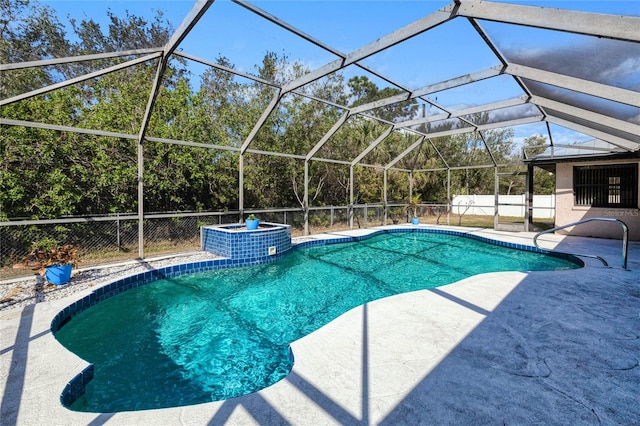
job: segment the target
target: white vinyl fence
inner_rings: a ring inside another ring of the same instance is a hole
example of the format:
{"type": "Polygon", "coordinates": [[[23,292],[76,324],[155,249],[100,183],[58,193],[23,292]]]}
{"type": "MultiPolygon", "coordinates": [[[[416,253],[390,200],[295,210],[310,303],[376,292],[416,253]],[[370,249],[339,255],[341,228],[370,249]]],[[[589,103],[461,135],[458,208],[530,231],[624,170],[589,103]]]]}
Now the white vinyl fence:
{"type": "MultiPolygon", "coordinates": [[[[477,215],[494,215],[495,196],[491,195],[454,195],[452,202],[452,214],[477,215]]],[[[524,217],[525,213],[525,194],[521,195],[499,195],[499,209],[498,214],[501,216],[524,217]]],[[[533,218],[554,218],[555,210],[555,197],[552,195],[534,195],[533,200],[533,218]]]]}

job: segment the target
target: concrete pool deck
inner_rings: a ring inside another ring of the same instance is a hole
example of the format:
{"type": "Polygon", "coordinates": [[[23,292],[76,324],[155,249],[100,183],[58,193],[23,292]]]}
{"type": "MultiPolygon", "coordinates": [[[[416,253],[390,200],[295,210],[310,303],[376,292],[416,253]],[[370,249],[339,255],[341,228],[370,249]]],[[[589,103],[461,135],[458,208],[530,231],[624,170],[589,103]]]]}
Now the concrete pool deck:
{"type": "MultiPolygon", "coordinates": [[[[68,410],[59,403],[59,396],[66,383],[87,365],[56,342],[50,330],[51,320],[61,309],[87,294],[83,292],[68,298],[0,312],[1,425],[229,425],[430,424],[640,424],[640,242],[629,242],[628,270],[621,269],[622,241],[545,235],[540,238],[541,246],[574,253],[598,254],[610,263],[609,269],[595,259],[585,259],[586,268],[553,272],[511,272],[483,274],[446,286],[381,299],[355,308],[313,333],[291,344],[295,359],[294,369],[285,379],[262,391],[230,400],[177,408],[117,413],[81,413],[68,410]]],[[[530,245],[534,234],[448,227],[499,240],[530,245]]],[[[329,238],[368,232],[363,230],[317,235],[308,238],[329,238]]]]}

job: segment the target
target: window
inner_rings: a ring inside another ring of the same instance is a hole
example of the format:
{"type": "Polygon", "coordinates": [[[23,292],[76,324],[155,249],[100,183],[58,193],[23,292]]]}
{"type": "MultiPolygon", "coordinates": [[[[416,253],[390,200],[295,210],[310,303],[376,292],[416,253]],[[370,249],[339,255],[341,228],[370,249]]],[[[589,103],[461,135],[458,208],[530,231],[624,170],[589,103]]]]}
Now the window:
{"type": "Polygon", "coordinates": [[[574,185],[575,205],[580,206],[605,207],[638,208],[638,163],[634,164],[624,164],[574,167],[574,185]]]}

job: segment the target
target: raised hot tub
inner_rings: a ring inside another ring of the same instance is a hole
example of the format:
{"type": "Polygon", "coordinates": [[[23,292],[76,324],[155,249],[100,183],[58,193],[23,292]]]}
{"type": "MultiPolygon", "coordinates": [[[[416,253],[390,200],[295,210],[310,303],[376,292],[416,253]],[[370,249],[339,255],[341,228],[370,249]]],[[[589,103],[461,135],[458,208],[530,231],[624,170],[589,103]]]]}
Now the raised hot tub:
{"type": "Polygon", "coordinates": [[[201,227],[201,248],[214,254],[231,259],[234,266],[263,263],[274,260],[291,248],[291,225],[260,222],[258,229],[248,230],[244,224],[232,224],[201,227]]]}

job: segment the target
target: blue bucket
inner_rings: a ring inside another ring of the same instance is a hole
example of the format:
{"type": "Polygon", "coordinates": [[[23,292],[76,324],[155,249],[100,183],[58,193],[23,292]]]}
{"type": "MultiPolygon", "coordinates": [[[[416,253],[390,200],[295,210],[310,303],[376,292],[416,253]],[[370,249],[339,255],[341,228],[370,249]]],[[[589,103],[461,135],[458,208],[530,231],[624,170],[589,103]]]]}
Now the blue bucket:
{"type": "Polygon", "coordinates": [[[45,275],[47,282],[57,285],[62,285],[67,283],[70,281],[72,270],[72,265],[73,264],[69,263],[65,265],[55,265],[47,267],[45,275]]]}
{"type": "Polygon", "coordinates": [[[246,219],[245,222],[247,230],[254,230],[258,228],[259,222],[261,220],[257,219],[253,220],[249,219],[246,219]]]}

